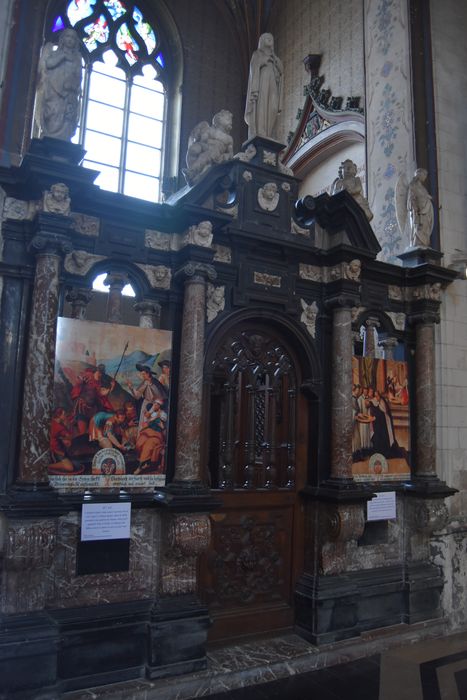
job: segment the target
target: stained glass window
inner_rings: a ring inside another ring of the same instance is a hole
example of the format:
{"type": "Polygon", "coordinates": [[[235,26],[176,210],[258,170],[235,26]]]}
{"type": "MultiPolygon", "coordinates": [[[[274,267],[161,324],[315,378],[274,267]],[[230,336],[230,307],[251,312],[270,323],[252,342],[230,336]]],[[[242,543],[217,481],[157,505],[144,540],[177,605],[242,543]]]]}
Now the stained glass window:
{"type": "Polygon", "coordinates": [[[82,112],[79,127],[73,141],[82,144],[86,150],[84,165],[101,172],[96,181],[102,188],[153,201],[160,200],[160,183],[163,160],[164,128],[166,109],[166,64],[158,31],[150,22],[139,4],[117,0],[68,0],[59,15],[54,18],[51,27],[52,34],[72,26],[82,40],[84,63],[82,112]]]}

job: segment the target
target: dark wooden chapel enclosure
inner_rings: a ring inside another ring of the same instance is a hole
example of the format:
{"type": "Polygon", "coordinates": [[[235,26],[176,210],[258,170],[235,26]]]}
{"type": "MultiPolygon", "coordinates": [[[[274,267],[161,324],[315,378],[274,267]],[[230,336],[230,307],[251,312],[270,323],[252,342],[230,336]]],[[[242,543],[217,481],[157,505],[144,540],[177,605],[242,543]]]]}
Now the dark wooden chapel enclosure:
{"type": "Polygon", "coordinates": [[[0,448],[0,678],[11,694],[47,692],[52,698],[67,690],[145,676],[155,678],[204,668],[207,642],[291,628],[316,645],[358,636],[364,631],[402,623],[411,624],[439,616],[443,582],[438,568],[430,561],[429,535],[445,517],[444,498],[453,492],[436,476],[433,332],[439,318],[440,292],[456,275],[440,265],[440,255],[429,249],[397,266],[377,261],[379,245],[362,209],[347,192],[298,200],[298,182],[279,162],[280,143],[258,137],[233,160],[211,168],[196,185],[181,191],[164,204],[153,204],[98,189],[93,183],[96,173],[79,166],[82,152],[72,144],[35,139],[20,166],[0,170],[0,183],[9,198],[3,225],[0,412],[3,420],[0,448]],[[101,488],[55,487],[49,483],[49,436],[52,417],[57,316],[173,331],[166,484],[155,487],[101,488]],[[365,358],[374,358],[376,338],[385,349],[385,357],[408,362],[412,438],[405,449],[411,473],[389,479],[375,469],[372,479],[357,478],[353,468],[352,356],[362,357],[365,336],[365,358]],[[131,537],[90,544],[80,540],[82,506],[91,503],[131,503],[131,537]],[[376,522],[366,521],[367,504],[376,493],[396,492],[396,516],[376,522]],[[43,211],[43,192],[62,182],[70,192],[71,214],[43,211]],[[95,277],[106,272],[109,297],[91,290],[95,277]],[[126,283],[131,283],[136,299],[121,295],[126,283]]]}

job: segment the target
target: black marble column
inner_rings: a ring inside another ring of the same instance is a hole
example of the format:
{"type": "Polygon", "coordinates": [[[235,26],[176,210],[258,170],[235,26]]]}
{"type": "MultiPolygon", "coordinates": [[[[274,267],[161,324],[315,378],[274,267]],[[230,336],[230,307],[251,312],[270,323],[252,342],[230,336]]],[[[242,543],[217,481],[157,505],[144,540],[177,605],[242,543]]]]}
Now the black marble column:
{"type": "Polygon", "coordinates": [[[353,423],[352,400],[352,360],[353,342],[351,324],[351,307],[343,304],[335,304],[333,310],[332,361],[332,368],[331,431],[332,435],[331,454],[331,479],[336,480],[343,480],[347,481],[352,479],[352,443],[353,423]]]}
{"type": "MultiPolygon", "coordinates": [[[[62,257],[73,249],[70,239],[62,234],[39,230],[30,243],[31,250],[36,254],[36,267],[34,284],[23,396],[23,404],[18,481],[25,483],[47,483],[47,468],[49,461],[49,430],[53,400],[53,390],[56,330],[59,294],[59,277],[62,257]]],[[[46,214],[41,217],[46,220],[46,214]]]]}
{"type": "Polygon", "coordinates": [[[415,454],[414,477],[431,478],[436,477],[436,398],[434,321],[427,317],[416,324],[415,377],[416,428],[417,440],[415,454]]]}

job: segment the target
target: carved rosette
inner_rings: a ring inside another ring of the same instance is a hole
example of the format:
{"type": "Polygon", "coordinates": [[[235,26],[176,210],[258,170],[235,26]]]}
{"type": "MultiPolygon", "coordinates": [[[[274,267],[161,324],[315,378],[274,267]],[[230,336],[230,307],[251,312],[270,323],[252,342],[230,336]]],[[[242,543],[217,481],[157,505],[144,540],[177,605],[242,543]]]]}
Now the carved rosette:
{"type": "Polygon", "coordinates": [[[173,517],[168,525],[166,537],[165,550],[161,571],[161,592],[162,596],[190,594],[195,594],[197,590],[197,557],[206,551],[210,544],[211,530],[209,517],[205,514],[184,514],[173,517]]]}
{"type": "Polygon", "coordinates": [[[24,612],[43,609],[51,592],[52,578],[46,576],[44,571],[51,568],[54,560],[56,545],[56,522],[49,520],[39,521],[17,521],[5,523],[3,543],[4,554],[3,563],[3,580],[1,602],[1,612],[6,614],[24,612]]]}
{"type": "Polygon", "coordinates": [[[413,511],[413,522],[415,529],[424,534],[430,535],[435,531],[443,529],[447,523],[449,518],[449,513],[446,505],[443,499],[416,499],[413,511]]]}

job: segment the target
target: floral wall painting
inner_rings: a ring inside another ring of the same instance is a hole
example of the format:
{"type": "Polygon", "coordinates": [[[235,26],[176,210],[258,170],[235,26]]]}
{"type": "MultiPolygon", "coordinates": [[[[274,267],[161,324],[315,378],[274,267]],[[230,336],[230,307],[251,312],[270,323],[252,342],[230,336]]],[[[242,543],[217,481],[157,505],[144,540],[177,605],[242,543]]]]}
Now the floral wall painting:
{"type": "Polygon", "coordinates": [[[352,400],[354,425],[352,438],[353,470],[354,479],[359,481],[368,480],[405,480],[410,478],[410,418],[407,362],[377,359],[365,357],[352,357],[352,400]]]}
{"type": "Polygon", "coordinates": [[[172,336],[170,331],[79,320],[66,318],[58,318],[54,385],[54,407],[51,424],[49,478],[52,485],[60,490],[114,487],[132,487],[153,488],[165,484],[172,336]]]}

